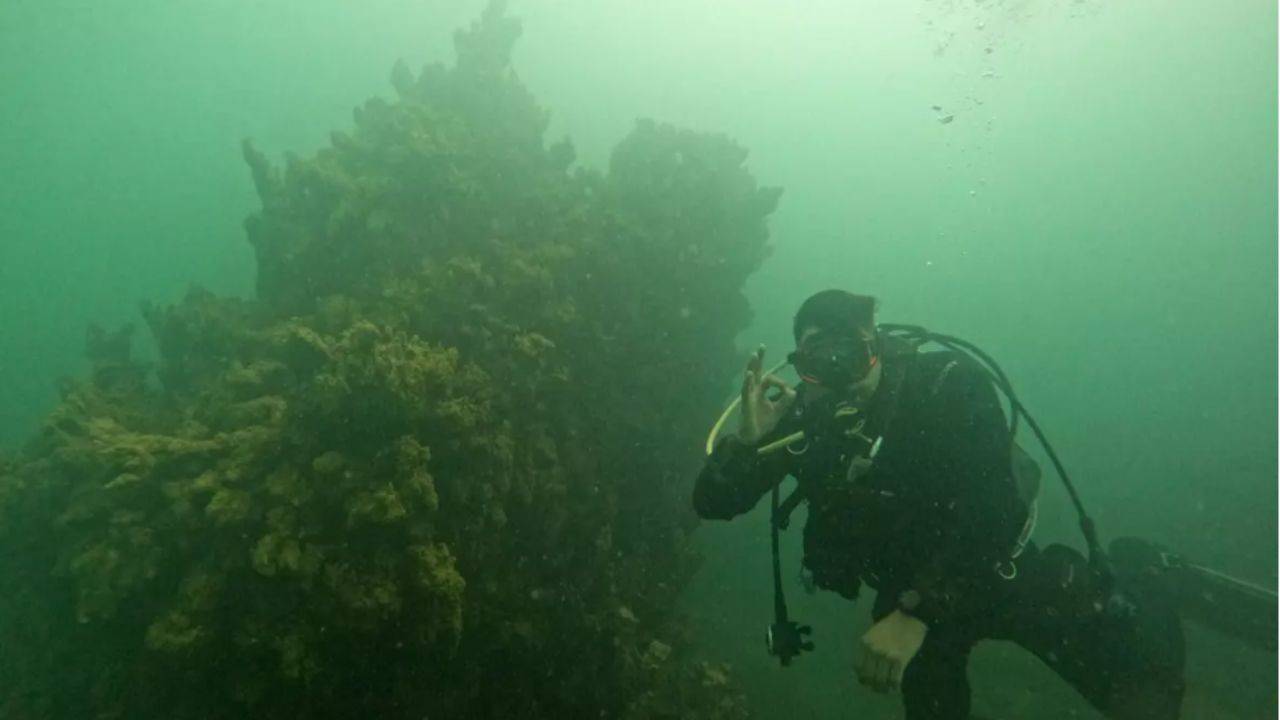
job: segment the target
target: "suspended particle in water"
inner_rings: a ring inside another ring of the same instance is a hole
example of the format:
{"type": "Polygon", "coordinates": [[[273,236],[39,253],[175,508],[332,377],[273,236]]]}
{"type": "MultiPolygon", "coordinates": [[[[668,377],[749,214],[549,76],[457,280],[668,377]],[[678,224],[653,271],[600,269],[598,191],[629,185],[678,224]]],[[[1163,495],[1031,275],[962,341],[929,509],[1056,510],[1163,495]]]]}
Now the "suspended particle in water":
{"type": "Polygon", "coordinates": [[[969,191],[969,196],[972,197],[976,197],[977,192],[973,189],[972,189],[970,190],[969,191]]]}
{"type": "Polygon", "coordinates": [[[942,124],[950,124],[954,119],[954,114],[948,114],[938,118],[938,122],[942,124]]]}

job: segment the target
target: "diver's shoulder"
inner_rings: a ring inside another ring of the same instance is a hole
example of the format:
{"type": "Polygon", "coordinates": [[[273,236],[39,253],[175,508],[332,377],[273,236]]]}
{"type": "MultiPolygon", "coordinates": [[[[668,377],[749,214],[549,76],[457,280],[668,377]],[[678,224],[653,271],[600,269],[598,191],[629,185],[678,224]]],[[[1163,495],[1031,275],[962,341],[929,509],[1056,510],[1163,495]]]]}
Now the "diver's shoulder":
{"type": "Polygon", "coordinates": [[[917,351],[908,376],[912,384],[928,386],[935,393],[944,386],[967,385],[989,381],[989,377],[982,367],[971,357],[959,351],[944,349],[945,350],[917,351]]]}
{"type": "Polygon", "coordinates": [[[955,350],[943,349],[929,351],[917,350],[912,359],[912,371],[918,375],[933,375],[949,368],[953,369],[959,366],[968,364],[971,360],[964,354],[955,350]]]}

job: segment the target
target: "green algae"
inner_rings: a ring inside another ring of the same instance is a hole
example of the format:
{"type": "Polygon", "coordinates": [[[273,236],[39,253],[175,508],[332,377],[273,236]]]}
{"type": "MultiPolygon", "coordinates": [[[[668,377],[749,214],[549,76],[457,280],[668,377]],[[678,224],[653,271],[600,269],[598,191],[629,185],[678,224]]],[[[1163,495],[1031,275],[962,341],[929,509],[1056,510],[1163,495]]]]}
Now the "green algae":
{"type": "Polygon", "coordinates": [[[767,221],[780,193],[755,185],[742,148],[725,138],[642,120],[618,146],[605,173],[574,166],[570,143],[544,141],[547,117],[509,65],[520,25],[495,7],[457,37],[457,64],[392,71],[397,100],[371,100],[355,112],[355,127],[309,158],[289,157],[280,168],[246,142],[243,150],[263,206],[245,222],[259,267],[256,299],[220,298],[196,288],[178,305],[142,309],[160,358],[153,367],[131,359],[131,329],[88,334],[89,377],[66,384],[61,402],[20,458],[0,462],[0,542],[16,550],[0,561],[7,594],[0,602],[0,666],[22,691],[0,698],[0,715],[56,717],[513,717],[740,717],[744,713],[727,669],[690,662],[674,600],[697,561],[685,539],[693,523],[684,478],[696,462],[696,438],[720,397],[712,379],[733,362],[733,338],[750,317],[741,284],[766,256],[767,221]]]}

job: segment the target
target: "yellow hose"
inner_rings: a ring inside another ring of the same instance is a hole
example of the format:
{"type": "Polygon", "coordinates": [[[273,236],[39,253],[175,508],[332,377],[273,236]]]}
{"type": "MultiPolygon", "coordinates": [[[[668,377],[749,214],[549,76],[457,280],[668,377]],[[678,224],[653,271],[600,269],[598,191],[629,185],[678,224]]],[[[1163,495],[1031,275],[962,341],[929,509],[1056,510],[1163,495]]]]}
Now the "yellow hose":
{"type": "Polygon", "coordinates": [[[765,455],[787,446],[804,438],[806,434],[801,430],[779,439],[757,449],[757,455],[765,455]]]}

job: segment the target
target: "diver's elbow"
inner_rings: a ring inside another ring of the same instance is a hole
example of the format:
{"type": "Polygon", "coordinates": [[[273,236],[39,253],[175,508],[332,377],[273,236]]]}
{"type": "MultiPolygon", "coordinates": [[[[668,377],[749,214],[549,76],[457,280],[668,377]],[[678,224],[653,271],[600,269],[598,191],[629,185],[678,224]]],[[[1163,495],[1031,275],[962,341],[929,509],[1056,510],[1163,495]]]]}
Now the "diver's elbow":
{"type": "Polygon", "coordinates": [[[698,517],[704,520],[727,520],[732,519],[734,513],[728,511],[724,503],[717,501],[700,482],[695,488],[692,497],[692,506],[698,517]]]}

